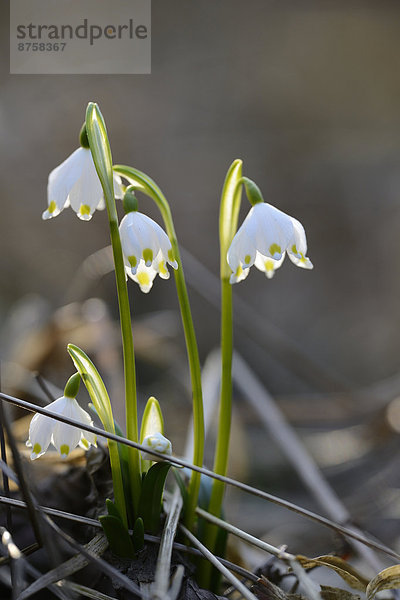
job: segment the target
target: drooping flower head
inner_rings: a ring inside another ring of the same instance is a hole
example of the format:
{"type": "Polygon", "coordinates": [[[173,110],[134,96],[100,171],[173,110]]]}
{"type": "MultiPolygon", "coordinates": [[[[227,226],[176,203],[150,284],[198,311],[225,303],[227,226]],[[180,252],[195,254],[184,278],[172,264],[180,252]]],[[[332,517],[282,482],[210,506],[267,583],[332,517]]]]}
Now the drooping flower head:
{"type": "Polygon", "coordinates": [[[312,269],[313,265],[307,255],[307,243],[304,229],[300,222],[271,205],[264,202],[257,186],[247,178],[243,178],[249,198],[253,205],[241,226],[234,237],[228,251],[227,260],[232,272],[230,283],[236,283],[245,279],[249,272],[250,267],[254,264],[259,270],[263,271],[268,278],[272,278],[276,269],[280,267],[283,262],[286,252],[294,265],[307,269],[312,269]]]}
{"type": "MultiPolygon", "coordinates": [[[[86,450],[92,445],[96,446],[96,436],[92,433],[53,419],[50,417],[37,413],[31,421],[29,431],[29,437],[26,445],[32,448],[31,459],[34,460],[44,454],[51,443],[58,451],[62,458],[66,458],[73,449],[79,444],[82,448],[86,450]]],[[[75,374],[68,381],[64,391],[64,395],[51,403],[46,407],[50,412],[79,421],[83,424],[92,426],[93,422],[87,412],[80,407],[75,397],[78,391],[80,378],[79,374],[75,374]]]]}
{"type": "Polygon", "coordinates": [[[167,267],[167,263],[177,270],[178,265],[173,256],[171,243],[166,233],[155,221],[137,210],[137,202],[132,188],[128,186],[124,198],[124,207],[127,213],[122,220],[119,227],[121,242],[127,275],[139,284],[141,290],[145,293],[149,292],[157,273],[162,279],[167,279],[171,276],[167,267]]]}
{"type": "MultiPolygon", "coordinates": [[[[96,171],[84,127],[80,136],[81,147],[76,150],[62,163],[49,174],[47,191],[48,199],[48,208],[42,213],[42,218],[46,220],[59,215],[66,207],[71,206],[81,220],[90,220],[96,208],[100,210],[105,209],[102,187],[96,171]]],[[[123,197],[121,178],[114,172],[113,176],[115,197],[119,198],[123,197]]]]}
{"type": "MultiPolygon", "coordinates": [[[[172,446],[170,440],[163,436],[162,432],[155,432],[150,435],[146,436],[142,442],[142,445],[152,450],[161,454],[164,454],[166,458],[172,455],[172,446]]],[[[158,462],[163,459],[148,453],[142,450],[141,452],[143,460],[148,460],[158,462]]]]}

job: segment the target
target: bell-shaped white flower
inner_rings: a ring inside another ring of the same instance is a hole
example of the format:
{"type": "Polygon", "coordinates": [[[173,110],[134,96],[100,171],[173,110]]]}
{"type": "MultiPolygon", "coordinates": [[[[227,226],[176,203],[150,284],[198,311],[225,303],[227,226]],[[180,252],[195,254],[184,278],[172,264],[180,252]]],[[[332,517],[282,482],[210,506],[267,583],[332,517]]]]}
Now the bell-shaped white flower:
{"type": "MultiPolygon", "coordinates": [[[[163,454],[167,457],[172,455],[172,447],[171,443],[167,438],[163,436],[161,432],[155,432],[145,437],[142,443],[142,445],[161,454],[163,454]]],[[[147,460],[159,462],[163,459],[158,457],[141,450],[143,460],[147,460]]]]}
{"type": "Polygon", "coordinates": [[[268,278],[272,278],[276,269],[280,267],[287,252],[289,257],[297,266],[307,269],[312,269],[313,265],[307,255],[307,245],[305,231],[300,222],[265,202],[257,202],[251,209],[233,239],[227,255],[228,264],[232,270],[232,274],[230,278],[230,283],[236,283],[245,279],[249,273],[249,269],[254,263],[257,268],[265,273],[268,278]]]}
{"type": "Polygon", "coordinates": [[[164,279],[168,279],[170,275],[167,267],[167,263],[177,270],[178,265],[173,256],[170,240],[162,228],[152,219],[136,210],[132,210],[125,215],[120,224],[119,229],[126,270],[127,275],[139,284],[141,290],[146,294],[151,289],[154,279],[157,274],[164,279]]]}
{"type": "MultiPolygon", "coordinates": [[[[81,147],[76,150],[61,164],[50,173],[48,180],[48,208],[42,213],[42,218],[46,220],[59,215],[64,208],[71,206],[79,218],[86,221],[91,219],[95,209],[105,209],[102,187],[95,168],[91,152],[88,148],[81,147]]],[[[118,175],[114,173],[114,193],[117,198],[123,198],[123,193],[121,179],[118,175]]]]}
{"type": "MultiPolygon", "coordinates": [[[[92,445],[96,446],[96,436],[89,432],[53,419],[50,417],[37,413],[31,421],[29,431],[29,438],[26,445],[32,448],[31,459],[33,460],[39,457],[45,453],[51,442],[60,454],[62,458],[66,458],[69,454],[78,444],[86,450],[92,445]]],[[[92,426],[93,422],[87,412],[80,407],[76,399],[66,396],[62,396],[47,406],[46,408],[53,413],[76,420],[83,424],[92,426]]]]}

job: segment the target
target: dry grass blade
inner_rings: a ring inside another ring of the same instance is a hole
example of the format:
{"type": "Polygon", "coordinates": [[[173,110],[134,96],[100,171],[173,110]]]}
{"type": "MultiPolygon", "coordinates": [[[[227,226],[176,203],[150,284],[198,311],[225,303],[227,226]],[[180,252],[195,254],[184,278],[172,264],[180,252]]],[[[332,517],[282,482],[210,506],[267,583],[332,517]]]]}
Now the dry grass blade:
{"type": "MultiPolygon", "coordinates": [[[[369,547],[378,550],[399,561],[400,561],[400,554],[388,547],[367,537],[334,522],[327,518],[273,495],[231,478],[219,475],[210,470],[196,466],[185,460],[174,457],[168,457],[169,462],[191,469],[235,487],[250,494],[257,496],[305,517],[345,536],[357,540],[369,547]]],[[[98,436],[113,440],[119,443],[141,450],[146,450],[146,452],[164,460],[164,456],[146,447],[122,437],[106,432],[100,428],[86,425],[75,420],[60,415],[56,415],[41,407],[36,406],[28,402],[0,393],[0,398],[8,402],[21,407],[27,410],[40,413],[62,422],[78,427],[83,430],[94,433],[98,436]]]]}
{"type": "Polygon", "coordinates": [[[360,573],[351,565],[339,557],[333,556],[321,556],[311,559],[297,554],[296,558],[303,568],[307,569],[322,566],[332,569],[349,585],[354,589],[365,592],[370,579],[365,577],[360,573]]]}
{"type": "Polygon", "coordinates": [[[219,561],[217,557],[212,554],[188,529],[182,525],[179,526],[181,530],[194,546],[198,548],[206,559],[210,561],[213,566],[220,571],[223,576],[239,591],[246,600],[257,600],[256,596],[238,579],[219,561]]]}
{"type": "Polygon", "coordinates": [[[65,581],[65,587],[79,594],[80,596],[97,600],[118,600],[115,598],[91,588],[89,588],[80,584],[74,583],[76,582],[65,581]]]}
{"type": "Polygon", "coordinates": [[[387,589],[400,589],[400,565],[394,565],[383,570],[375,577],[370,581],[367,587],[366,592],[367,600],[372,600],[377,593],[387,589]]]}
{"type": "MultiPolygon", "coordinates": [[[[55,568],[49,571],[34,582],[18,596],[18,600],[25,600],[44,588],[48,587],[50,584],[55,583],[79,571],[89,563],[89,559],[80,553],[74,556],[55,568]]],[[[96,556],[100,556],[105,551],[108,546],[108,543],[104,535],[98,533],[90,542],[84,546],[89,552],[96,556]]]]}
{"type": "Polygon", "coordinates": [[[179,489],[176,489],[172,497],[167,512],[167,516],[162,535],[154,579],[154,583],[151,587],[150,597],[155,600],[174,600],[179,592],[179,588],[175,591],[178,581],[177,579],[175,585],[169,589],[169,582],[170,576],[172,551],[183,503],[179,489]]]}

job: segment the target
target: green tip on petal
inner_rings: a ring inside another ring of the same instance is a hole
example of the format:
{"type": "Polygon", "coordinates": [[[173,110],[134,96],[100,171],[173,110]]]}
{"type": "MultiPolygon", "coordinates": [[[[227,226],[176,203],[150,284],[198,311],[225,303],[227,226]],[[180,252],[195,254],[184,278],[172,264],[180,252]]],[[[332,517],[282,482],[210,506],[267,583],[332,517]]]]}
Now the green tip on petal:
{"type": "Polygon", "coordinates": [[[128,186],[125,192],[123,200],[123,207],[126,214],[130,213],[128,212],[133,212],[138,210],[138,204],[137,199],[134,192],[134,187],[132,186],[128,186]]]}
{"type": "Polygon", "coordinates": [[[68,455],[70,451],[70,449],[68,445],[66,444],[64,444],[60,446],[60,453],[62,458],[66,458],[68,455]]]}
{"type": "Polygon", "coordinates": [[[77,396],[79,389],[81,378],[80,374],[78,372],[76,373],[70,377],[66,384],[64,391],[64,396],[73,399],[77,396]]]}
{"type": "Polygon", "coordinates": [[[89,142],[87,134],[86,124],[84,123],[81,128],[79,136],[79,142],[81,147],[87,149],[91,148],[90,147],[89,142]]]}
{"type": "Polygon", "coordinates": [[[245,187],[247,197],[249,201],[253,206],[258,203],[263,203],[264,201],[261,191],[257,185],[253,181],[246,177],[242,177],[242,181],[245,187]]]}

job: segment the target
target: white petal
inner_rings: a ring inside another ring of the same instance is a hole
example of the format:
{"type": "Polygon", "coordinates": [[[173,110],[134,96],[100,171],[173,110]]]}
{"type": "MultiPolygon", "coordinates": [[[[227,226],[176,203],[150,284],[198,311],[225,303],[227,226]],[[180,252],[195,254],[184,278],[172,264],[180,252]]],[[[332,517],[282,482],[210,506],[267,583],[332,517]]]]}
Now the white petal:
{"type": "Polygon", "coordinates": [[[135,212],[133,211],[124,216],[120,224],[119,229],[122,248],[127,265],[130,267],[132,275],[135,275],[137,270],[143,249],[141,247],[135,234],[135,230],[134,226],[135,220],[135,212]]]}
{"type": "Polygon", "coordinates": [[[53,430],[56,422],[49,417],[37,413],[31,421],[29,431],[29,437],[27,445],[32,446],[31,459],[34,460],[44,454],[47,450],[50,443],[53,430]]]}
{"type": "Polygon", "coordinates": [[[80,148],[75,151],[60,165],[51,172],[48,179],[48,209],[43,213],[42,218],[47,219],[58,215],[66,206],[69,193],[72,188],[81,175],[84,167],[84,154],[91,151],[80,148]]]}
{"type": "Polygon", "coordinates": [[[254,265],[255,263],[256,268],[265,273],[266,277],[270,279],[274,276],[275,270],[279,268],[282,264],[285,257],[285,253],[284,252],[280,260],[275,260],[267,256],[263,256],[261,253],[257,252],[257,254],[254,265]]]}
{"type": "Polygon", "coordinates": [[[300,258],[288,252],[288,255],[291,261],[297,266],[305,269],[309,269],[309,270],[313,269],[313,265],[309,258],[305,256],[303,256],[300,258]]]}
{"type": "Polygon", "coordinates": [[[235,274],[240,265],[245,270],[254,264],[256,253],[256,240],[257,222],[254,218],[254,206],[249,212],[241,226],[236,233],[228,250],[227,259],[229,265],[235,274]]]}
{"type": "Polygon", "coordinates": [[[236,270],[236,271],[231,274],[230,278],[230,282],[231,284],[240,282],[241,281],[245,279],[248,275],[250,271],[250,269],[245,269],[240,265],[239,265],[236,270]]]}
{"type": "Polygon", "coordinates": [[[143,260],[140,260],[137,270],[135,274],[132,273],[132,269],[126,266],[126,272],[131,279],[138,283],[142,292],[148,293],[152,287],[154,279],[157,275],[157,271],[151,266],[147,268],[143,260]]]}
{"type": "Polygon", "coordinates": [[[117,199],[123,199],[124,195],[124,191],[122,181],[120,176],[114,172],[113,171],[113,176],[114,194],[117,199]]]}
{"type": "Polygon", "coordinates": [[[293,237],[290,244],[288,248],[288,253],[289,257],[294,264],[302,268],[309,269],[313,269],[313,265],[309,258],[306,256],[307,252],[307,244],[305,232],[304,228],[300,222],[293,218],[291,218],[293,226],[293,237]]]}
{"type": "Polygon", "coordinates": [[[280,260],[284,251],[286,250],[293,237],[293,225],[290,217],[281,211],[266,203],[259,203],[253,208],[254,212],[253,218],[257,221],[256,247],[259,252],[265,256],[269,256],[275,260],[280,260]]]}
{"type": "MultiPolygon", "coordinates": [[[[91,445],[97,446],[96,439],[97,439],[95,434],[89,431],[81,430],[81,437],[79,445],[85,449],[86,449],[91,445]]],[[[79,420],[83,424],[93,426],[93,422],[88,413],[78,405],[79,420]]]]}
{"type": "Polygon", "coordinates": [[[102,187],[96,171],[90,151],[86,150],[88,154],[83,155],[83,169],[81,175],[77,180],[70,191],[68,198],[70,200],[71,206],[81,220],[90,220],[102,197],[102,187]]]}
{"type": "MultiPolygon", "coordinates": [[[[60,453],[62,458],[66,458],[71,451],[77,446],[81,438],[81,430],[77,427],[72,426],[58,421],[53,431],[52,442],[56,448],[60,453]]],[[[63,406],[60,404],[58,412],[64,416],[77,420],[81,420],[80,408],[76,400],[74,399],[64,397],[59,400],[64,400],[63,406]]]]}
{"type": "Polygon", "coordinates": [[[106,206],[105,200],[103,195],[100,200],[98,206],[97,204],[96,210],[100,210],[101,211],[105,210],[106,206]]]}

